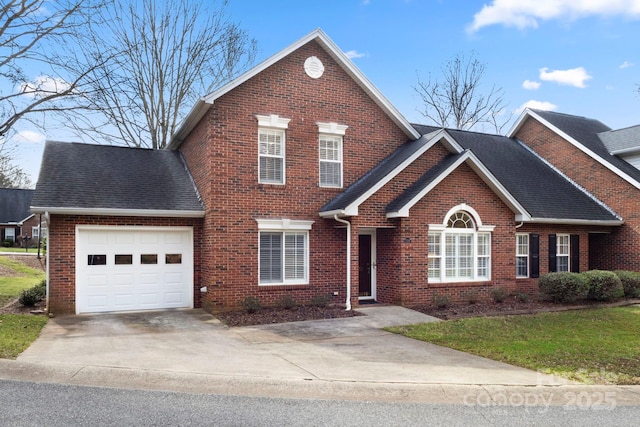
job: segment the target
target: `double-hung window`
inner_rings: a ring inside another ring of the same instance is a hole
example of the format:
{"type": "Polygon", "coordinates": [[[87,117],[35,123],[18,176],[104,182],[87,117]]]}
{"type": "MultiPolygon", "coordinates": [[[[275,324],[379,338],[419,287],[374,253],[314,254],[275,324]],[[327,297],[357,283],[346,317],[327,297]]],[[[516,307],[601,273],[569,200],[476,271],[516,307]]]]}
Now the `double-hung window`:
{"type": "Polygon", "coordinates": [[[516,236],[516,277],[521,278],[529,277],[529,234],[521,234],[517,233],[516,236]]]}
{"type": "Polygon", "coordinates": [[[476,213],[469,207],[465,205],[466,209],[474,212],[473,216],[469,212],[461,210],[451,210],[444,224],[429,225],[428,238],[428,279],[432,282],[445,282],[491,280],[491,236],[492,226],[482,226],[476,213]]]}
{"type": "Polygon", "coordinates": [[[556,234],[556,272],[566,272],[570,271],[569,269],[570,251],[570,234],[556,234]]]}
{"type": "Polygon", "coordinates": [[[347,126],[334,123],[317,123],[319,132],[319,183],[321,187],[328,187],[341,188],[343,179],[343,139],[347,126]]]}
{"type": "Polygon", "coordinates": [[[285,130],[288,126],[290,119],[281,118],[277,115],[263,116],[258,115],[258,132],[259,182],[267,184],[284,184],[285,180],[286,162],[285,130]]]}
{"type": "Polygon", "coordinates": [[[259,236],[258,248],[259,255],[258,264],[260,285],[301,284],[309,284],[309,232],[313,221],[296,221],[284,219],[286,220],[258,220],[259,236]]]}

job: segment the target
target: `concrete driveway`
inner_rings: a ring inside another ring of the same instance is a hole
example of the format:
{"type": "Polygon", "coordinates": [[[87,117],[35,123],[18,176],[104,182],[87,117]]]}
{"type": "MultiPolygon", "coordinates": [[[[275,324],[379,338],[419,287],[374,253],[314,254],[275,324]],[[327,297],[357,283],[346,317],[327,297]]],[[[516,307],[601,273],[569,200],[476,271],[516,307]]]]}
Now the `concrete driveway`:
{"type": "Polygon", "coordinates": [[[18,358],[18,362],[61,369],[77,373],[108,369],[120,373],[183,373],[241,379],[290,380],[400,384],[460,384],[529,385],[554,384],[556,379],[528,370],[385,332],[382,327],[438,320],[405,308],[393,306],[376,306],[358,309],[365,315],[357,317],[249,327],[229,328],[202,310],[191,310],[70,316],[51,319],[38,339],[18,358]]]}

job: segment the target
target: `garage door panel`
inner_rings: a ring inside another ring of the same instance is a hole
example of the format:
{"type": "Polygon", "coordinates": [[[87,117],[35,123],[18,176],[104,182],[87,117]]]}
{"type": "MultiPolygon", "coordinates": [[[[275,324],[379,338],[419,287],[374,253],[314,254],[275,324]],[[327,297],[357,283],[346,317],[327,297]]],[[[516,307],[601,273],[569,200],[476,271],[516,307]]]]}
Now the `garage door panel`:
{"type": "Polygon", "coordinates": [[[114,227],[106,229],[79,229],[77,241],[76,296],[77,306],[76,311],[80,313],[171,308],[186,307],[193,307],[193,254],[192,231],[184,228],[178,230],[164,229],[147,230],[143,227],[120,229],[114,227]],[[97,266],[95,255],[100,255],[97,266]],[[90,261],[89,254],[94,255],[90,261]]]}

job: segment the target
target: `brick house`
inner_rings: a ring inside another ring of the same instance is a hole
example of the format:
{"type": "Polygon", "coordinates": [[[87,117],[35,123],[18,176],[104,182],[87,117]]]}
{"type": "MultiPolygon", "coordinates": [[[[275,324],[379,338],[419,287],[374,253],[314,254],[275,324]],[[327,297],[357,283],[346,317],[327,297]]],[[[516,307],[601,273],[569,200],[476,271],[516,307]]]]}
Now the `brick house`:
{"type": "MultiPolygon", "coordinates": [[[[41,231],[40,222],[40,217],[34,214],[29,210],[34,192],[34,190],[30,189],[0,188],[0,244],[6,243],[8,245],[17,246],[19,245],[24,247],[24,240],[28,238],[28,244],[31,248],[37,245],[39,236],[41,231]]],[[[46,236],[46,228],[42,228],[45,238],[46,236]]]]}
{"type": "Polygon", "coordinates": [[[302,304],[319,297],[349,308],[368,301],[409,305],[430,303],[435,295],[446,295],[460,302],[469,291],[486,298],[492,288],[501,287],[516,291],[535,292],[537,276],[550,271],[582,271],[599,262],[593,251],[624,231],[624,216],[593,192],[523,142],[527,119],[513,138],[410,124],[321,30],[316,30],[211,94],[199,99],[165,151],[47,142],[32,211],[44,213],[49,222],[48,308],[56,314],[201,306],[212,312],[234,308],[247,296],[257,297],[264,305],[272,305],[287,296],[302,304]]]}

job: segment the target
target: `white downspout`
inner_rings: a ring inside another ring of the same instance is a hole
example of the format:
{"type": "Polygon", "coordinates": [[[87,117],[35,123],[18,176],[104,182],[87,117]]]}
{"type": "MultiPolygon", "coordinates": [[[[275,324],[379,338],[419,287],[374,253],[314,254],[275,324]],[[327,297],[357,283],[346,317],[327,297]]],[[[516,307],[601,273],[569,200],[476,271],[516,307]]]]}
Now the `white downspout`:
{"type": "Polygon", "coordinates": [[[346,225],[347,235],[347,241],[346,239],[347,246],[346,251],[347,255],[346,276],[346,310],[349,311],[351,310],[351,304],[350,300],[351,296],[351,224],[349,221],[338,218],[337,214],[333,216],[335,220],[346,225]]]}
{"type": "MultiPolygon", "coordinates": [[[[50,307],[49,303],[50,295],[50,272],[49,268],[50,264],[49,253],[50,253],[49,249],[49,245],[50,239],[48,234],[46,241],[46,246],[45,250],[46,252],[45,257],[46,267],[45,265],[46,279],[46,288],[45,309],[48,315],[51,313],[49,311],[50,307]]],[[[50,217],[48,212],[44,212],[45,222],[47,226],[47,230],[49,230],[50,221],[50,217]]],[[[42,221],[40,221],[40,227],[39,234],[42,235],[42,226],[41,228],[42,221]]]]}

